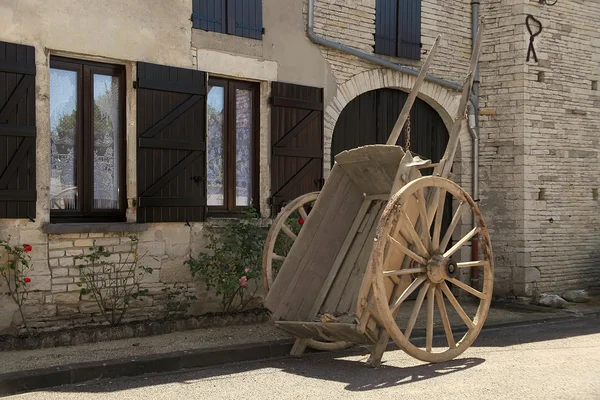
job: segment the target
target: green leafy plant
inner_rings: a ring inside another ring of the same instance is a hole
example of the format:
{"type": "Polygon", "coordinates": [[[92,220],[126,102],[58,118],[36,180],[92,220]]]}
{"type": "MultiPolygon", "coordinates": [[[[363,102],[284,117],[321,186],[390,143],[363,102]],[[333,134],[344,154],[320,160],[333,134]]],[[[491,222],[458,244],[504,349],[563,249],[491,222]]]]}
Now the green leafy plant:
{"type": "Polygon", "coordinates": [[[29,335],[30,332],[23,309],[23,307],[28,297],[31,279],[28,275],[30,269],[31,259],[27,253],[32,252],[32,246],[27,244],[12,246],[6,241],[0,239],[0,247],[3,248],[5,253],[0,260],[5,259],[6,261],[0,264],[0,274],[6,284],[8,291],[7,293],[17,306],[22,319],[23,325],[29,335]]]}
{"type": "Polygon", "coordinates": [[[165,303],[167,314],[167,318],[172,317],[176,317],[184,315],[188,309],[192,301],[197,299],[197,296],[189,295],[187,286],[183,284],[173,284],[173,286],[168,286],[162,289],[166,296],[165,303]]]}
{"type": "Polygon", "coordinates": [[[229,312],[244,309],[255,296],[259,286],[255,284],[252,290],[251,283],[262,274],[261,262],[263,247],[266,238],[267,230],[259,224],[260,215],[255,209],[250,208],[243,218],[229,220],[224,223],[206,224],[204,229],[209,242],[206,252],[201,252],[196,258],[190,255],[184,263],[189,267],[193,277],[204,281],[208,290],[214,290],[221,299],[222,311],[229,312]]]}
{"type": "Polygon", "coordinates": [[[148,294],[148,290],[142,290],[139,285],[144,276],[153,272],[152,268],[141,265],[140,260],[145,256],[139,257],[137,252],[138,240],[136,236],[130,236],[130,250],[123,261],[124,254],[120,256],[120,261],[112,261],[113,253],[103,246],[96,246],[95,241],[93,246],[89,248],[90,254],[76,256],[75,259],[83,262],[78,265],[81,275],[79,286],[82,287],[81,295],[91,294],[99,307],[102,315],[111,325],[118,325],[129,307],[131,300],[139,298],[148,294]]]}

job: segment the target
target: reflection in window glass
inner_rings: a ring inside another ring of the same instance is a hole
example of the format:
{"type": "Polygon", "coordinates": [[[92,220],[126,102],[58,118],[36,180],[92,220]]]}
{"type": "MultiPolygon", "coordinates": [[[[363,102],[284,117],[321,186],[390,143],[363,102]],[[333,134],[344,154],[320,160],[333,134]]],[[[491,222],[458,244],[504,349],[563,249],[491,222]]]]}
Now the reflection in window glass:
{"type": "Polygon", "coordinates": [[[94,190],[93,205],[94,209],[119,209],[119,177],[120,161],[118,156],[120,148],[118,139],[120,135],[119,128],[120,115],[119,98],[119,89],[120,81],[119,77],[95,74],[93,78],[94,93],[93,124],[94,146],[93,152],[94,172],[94,190]]]}
{"type": "Polygon", "coordinates": [[[52,209],[77,209],[77,191],[75,167],[76,163],[76,152],[77,108],[77,89],[78,73],[73,71],[50,68],[50,115],[51,137],[51,170],[50,197],[52,209]]]}
{"type": "Polygon", "coordinates": [[[225,177],[224,162],[224,88],[217,86],[209,86],[209,90],[207,98],[208,133],[207,144],[207,205],[212,206],[224,206],[224,181],[225,177]]]}
{"type": "Polygon", "coordinates": [[[251,152],[252,146],[252,92],[248,90],[241,90],[237,89],[236,92],[236,206],[249,206],[252,202],[252,170],[251,172],[252,160],[251,152]]]}

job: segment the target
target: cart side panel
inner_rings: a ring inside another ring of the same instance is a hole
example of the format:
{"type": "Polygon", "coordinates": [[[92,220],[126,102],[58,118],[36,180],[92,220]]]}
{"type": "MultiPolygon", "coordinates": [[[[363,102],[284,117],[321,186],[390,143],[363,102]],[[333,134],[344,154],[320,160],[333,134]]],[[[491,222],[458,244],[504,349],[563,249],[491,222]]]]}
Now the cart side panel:
{"type": "Polygon", "coordinates": [[[385,205],[385,201],[374,201],[362,222],[360,227],[332,285],[320,313],[334,313],[347,314],[354,311],[356,304],[358,290],[362,281],[373,245],[373,240],[378,222],[385,205]]]}
{"type": "Polygon", "coordinates": [[[333,264],[335,258],[352,224],[354,218],[363,200],[363,194],[342,169],[336,165],[332,170],[309,215],[299,235],[287,256],[265,300],[265,305],[273,314],[274,320],[307,320],[311,309],[333,264]]]}
{"type": "Polygon", "coordinates": [[[341,152],[335,157],[336,163],[342,167],[350,177],[361,189],[367,195],[375,195],[379,194],[389,196],[396,174],[404,153],[403,149],[399,146],[381,145],[367,145],[359,148],[341,152]]]}

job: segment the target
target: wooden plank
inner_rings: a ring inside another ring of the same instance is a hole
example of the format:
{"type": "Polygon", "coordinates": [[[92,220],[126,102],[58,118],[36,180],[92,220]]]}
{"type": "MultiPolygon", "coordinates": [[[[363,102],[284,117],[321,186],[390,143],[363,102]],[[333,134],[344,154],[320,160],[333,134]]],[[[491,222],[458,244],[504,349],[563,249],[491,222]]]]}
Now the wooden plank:
{"type": "Polygon", "coordinates": [[[17,86],[14,90],[9,96],[6,102],[0,110],[0,121],[6,121],[9,117],[9,116],[22,98],[26,93],[28,89],[33,90],[35,80],[34,76],[30,75],[24,75],[19,82],[17,86]]]}
{"type": "Polygon", "coordinates": [[[324,103],[291,98],[276,96],[272,96],[272,105],[278,107],[282,107],[297,108],[301,109],[322,111],[324,109],[323,104],[324,103]]]}
{"type": "Polygon", "coordinates": [[[400,135],[414,103],[426,76],[428,70],[437,50],[441,36],[438,34],[432,46],[425,62],[422,67],[418,77],[405,103],[396,123],[393,128],[387,141],[387,145],[395,145],[400,135]]]}
{"type": "Polygon", "coordinates": [[[339,194],[338,198],[333,200],[332,216],[324,221],[323,228],[315,237],[309,250],[312,254],[308,258],[308,263],[314,265],[302,275],[297,284],[298,292],[303,300],[296,302],[298,311],[294,313],[292,308],[289,320],[306,320],[322,286],[327,277],[335,259],[351,226],[355,216],[364,200],[363,194],[353,182],[348,180],[347,188],[339,194]],[[320,251],[312,251],[313,247],[320,251]]]}
{"type": "Polygon", "coordinates": [[[398,146],[376,145],[370,145],[343,152],[336,156],[336,163],[341,166],[363,192],[368,195],[385,193],[390,191],[399,164],[405,152],[398,146]]]}
{"type": "Polygon", "coordinates": [[[180,150],[205,151],[205,143],[196,141],[194,142],[190,141],[170,140],[159,139],[149,138],[139,138],[138,143],[139,148],[152,148],[163,149],[180,150]]]}
{"type": "Polygon", "coordinates": [[[165,186],[170,180],[174,178],[186,168],[190,165],[200,157],[202,156],[203,152],[195,151],[189,153],[186,157],[174,166],[166,173],[153,184],[143,193],[138,197],[145,197],[150,196],[154,194],[165,186]]]}
{"type": "Polygon", "coordinates": [[[9,136],[32,137],[36,137],[36,127],[34,126],[19,125],[13,124],[0,124],[0,136],[9,136]]]}
{"type": "MultiPolygon", "coordinates": [[[[311,212],[311,219],[315,220],[315,223],[306,221],[300,233],[302,237],[307,236],[309,242],[319,228],[319,224],[332,206],[331,201],[336,192],[337,188],[342,182],[346,176],[343,170],[338,167],[334,167],[331,172],[325,186],[319,195],[311,212]]],[[[290,254],[295,251],[296,243],[289,252],[286,260],[282,265],[274,282],[265,299],[265,305],[271,312],[275,313],[280,306],[283,300],[283,296],[292,282],[297,271],[297,264],[303,255],[300,251],[295,258],[289,259],[290,254]]],[[[307,246],[302,245],[303,248],[307,246]]]]}
{"type": "MultiPolygon", "coordinates": [[[[317,229],[309,239],[299,240],[298,253],[301,258],[296,264],[297,271],[293,282],[284,296],[283,303],[288,309],[286,319],[308,321],[308,315],[332,264],[339,249],[343,243],[345,236],[351,225],[352,220],[339,220],[339,215],[348,215],[342,211],[357,212],[348,209],[348,205],[353,203],[347,201],[347,197],[356,199],[361,194],[355,191],[351,193],[354,184],[345,175],[342,181],[336,188],[330,188],[333,192],[331,197],[323,196],[323,200],[329,202],[327,213],[320,218],[317,229]],[[304,309],[304,314],[299,314],[304,309]],[[325,274],[324,278],[321,274],[325,274]]],[[[316,202],[311,214],[316,210],[316,202]]],[[[303,231],[307,224],[306,222],[303,231]]]]}
{"type": "Polygon", "coordinates": [[[369,344],[374,343],[367,335],[358,333],[355,324],[335,323],[309,322],[285,321],[276,321],[275,326],[299,338],[310,338],[318,340],[332,339],[335,340],[342,340],[356,343],[369,344]]]}
{"type": "MultiPolygon", "coordinates": [[[[381,204],[372,204],[368,212],[363,219],[363,223],[360,230],[354,236],[349,250],[342,261],[343,261],[334,279],[332,286],[320,311],[322,313],[334,313],[338,312],[345,313],[350,310],[341,310],[339,307],[340,300],[346,291],[347,282],[354,268],[361,268],[355,264],[359,254],[365,243],[365,238],[369,231],[365,232],[365,227],[371,225],[376,217],[381,204]]],[[[349,296],[356,297],[358,293],[346,294],[349,296]]]]}
{"type": "Polygon", "coordinates": [[[321,116],[321,113],[317,112],[318,111],[313,110],[294,127],[281,138],[274,146],[277,147],[284,147],[293,139],[304,129],[316,118],[321,116]]]}
{"type": "Polygon", "coordinates": [[[160,91],[179,93],[183,93],[195,95],[206,95],[207,92],[205,83],[198,83],[194,84],[157,80],[152,80],[145,77],[138,77],[137,86],[140,89],[146,89],[160,91]]]}
{"type": "Polygon", "coordinates": [[[354,267],[350,272],[344,293],[340,300],[340,304],[338,305],[338,309],[347,312],[356,308],[356,306],[358,299],[358,292],[360,288],[361,282],[368,264],[374,243],[373,240],[376,234],[377,225],[386,203],[380,203],[373,214],[373,218],[366,227],[367,231],[365,231],[362,240],[361,240],[363,244],[354,267]]]}
{"type": "Polygon", "coordinates": [[[138,137],[143,138],[152,138],[155,136],[175,121],[175,120],[183,115],[197,103],[205,98],[204,96],[196,95],[192,95],[186,100],[182,103],[173,109],[165,116],[138,137]]]}
{"type": "Polygon", "coordinates": [[[371,207],[372,201],[368,200],[364,200],[345,239],[343,244],[337,255],[327,278],[324,283],[318,296],[317,297],[309,315],[309,319],[313,318],[317,315],[323,304],[331,288],[331,286],[338,275],[338,272],[347,255],[351,245],[354,243],[357,233],[368,211],[371,207]]]}

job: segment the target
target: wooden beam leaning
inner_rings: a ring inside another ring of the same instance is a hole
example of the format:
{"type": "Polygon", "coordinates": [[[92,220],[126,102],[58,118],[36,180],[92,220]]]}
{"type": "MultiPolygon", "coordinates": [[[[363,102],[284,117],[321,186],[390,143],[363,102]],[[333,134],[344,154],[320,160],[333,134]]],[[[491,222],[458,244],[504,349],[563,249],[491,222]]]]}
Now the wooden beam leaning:
{"type": "Polygon", "coordinates": [[[437,50],[441,35],[437,35],[434,43],[415,83],[407,99],[387,141],[386,145],[395,145],[398,139],[411,110],[414,102],[425,79],[429,66],[432,61],[437,50]]]}
{"type": "Polygon", "coordinates": [[[468,74],[462,92],[455,120],[450,133],[448,144],[439,166],[434,171],[434,175],[438,174],[443,177],[448,177],[451,169],[457,148],[459,136],[463,120],[465,120],[465,115],[471,91],[479,57],[484,29],[483,21],[480,21],[479,27],[474,45],[468,74]]]}

